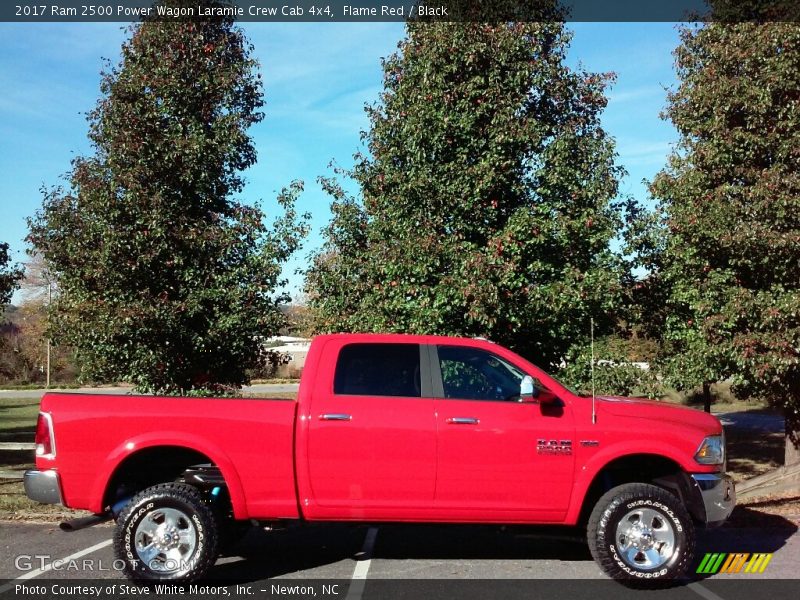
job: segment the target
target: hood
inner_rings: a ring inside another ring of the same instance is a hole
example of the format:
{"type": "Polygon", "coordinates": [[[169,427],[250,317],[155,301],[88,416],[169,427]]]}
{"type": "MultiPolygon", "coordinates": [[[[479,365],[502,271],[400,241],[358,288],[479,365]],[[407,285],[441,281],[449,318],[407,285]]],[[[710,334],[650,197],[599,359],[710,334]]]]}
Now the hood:
{"type": "Polygon", "coordinates": [[[720,421],[714,416],[700,410],[670,403],[641,398],[634,398],[615,396],[597,396],[602,405],[602,410],[616,416],[648,419],[656,421],[667,421],[699,429],[709,435],[720,433],[723,429],[720,421]]]}

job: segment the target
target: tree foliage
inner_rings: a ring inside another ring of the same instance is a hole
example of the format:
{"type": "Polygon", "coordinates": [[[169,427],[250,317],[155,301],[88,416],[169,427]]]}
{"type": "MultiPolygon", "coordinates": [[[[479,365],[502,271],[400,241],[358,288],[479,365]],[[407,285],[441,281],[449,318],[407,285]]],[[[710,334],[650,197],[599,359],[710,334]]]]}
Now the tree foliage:
{"type": "Polygon", "coordinates": [[[667,166],[652,183],[651,192],[659,200],[667,235],[657,271],[668,294],[664,345],[671,379],[683,389],[733,376],[740,392],[764,396],[786,409],[795,430],[800,409],[800,91],[800,27],[795,23],[710,23],[704,26],[683,28],[675,55],[680,84],[670,96],[666,115],[680,132],[680,141],[667,166]]]}
{"type": "Polygon", "coordinates": [[[244,188],[240,172],[256,163],[256,151],[246,129],[263,118],[262,84],[246,38],[229,18],[196,22],[144,22],[131,28],[131,37],[123,46],[120,66],[107,68],[101,83],[102,97],[87,119],[94,155],[73,160],[69,189],[46,190],[42,208],[30,222],[30,241],[44,256],[60,286],[51,313],[54,340],[75,347],[86,376],[95,380],[126,380],[134,383],[140,391],[196,393],[245,383],[247,370],[263,363],[260,338],[275,333],[283,322],[277,306],[284,298],[273,293],[281,281],[281,268],[305,232],[304,220],[295,213],[294,201],[303,186],[294,184],[277,198],[285,212],[267,229],[261,209],[233,199],[244,188]]]}
{"type": "Polygon", "coordinates": [[[384,89],[377,103],[367,108],[371,128],[364,135],[368,153],[356,155],[354,168],[346,173],[357,185],[358,195],[348,194],[348,185],[335,178],[321,179],[332,198],[333,218],[306,277],[309,302],[321,330],[410,332],[489,336],[546,365],[560,361],[570,343],[587,337],[590,315],[608,327],[620,292],[620,259],[609,250],[609,241],[623,225],[622,204],[613,202],[621,170],[614,165],[614,147],[599,121],[611,75],[569,69],[564,58],[570,37],[562,23],[411,23],[398,51],[383,62],[384,89]]]}
{"type": "Polygon", "coordinates": [[[7,322],[6,308],[10,301],[13,294],[18,288],[24,273],[23,269],[11,263],[11,257],[9,253],[9,244],[0,242],[0,379],[5,379],[13,370],[13,362],[14,354],[13,339],[16,333],[16,327],[12,324],[7,322]]]}
{"type": "MultiPolygon", "coordinates": [[[[558,375],[577,391],[585,395],[590,395],[593,389],[597,395],[645,396],[655,398],[663,395],[663,390],[654,371],[650,369],[650,361],[641,359],[637,352],[631,353],[637,343],[614,336],[610,336],[596,341],[594,356],[594,370],[592,370],[592,359],[591,348],[586,346],[576,346],[571,348],[565,360],[566,366],[558,375]]],[[[645,348],[651,344],[642,341],[639,345],[645,348]]]]}
{"type": "MultiPolygon", "coordinates": [[[[47,352],[47,306],[41,299],[24,296],[19,303],[6,311],[7,322],[0,327],[0,383],[27,384],[44,384],[46,380],[47,352]]],[[[50,359],[51,382],[71,384],[75,382],[76,368],[72,349],[65,346],[51,347],[50,359]]]]}
{"type": "Polygon", "coordinates": [[[9,254],[9,245],[6,243],[0,243],[0,312],[5,305],[9,303],[14,292],[18,287],[20,281],[23,275],[23,271],[19,266],[11,264],[11,258],[9,254]]]}

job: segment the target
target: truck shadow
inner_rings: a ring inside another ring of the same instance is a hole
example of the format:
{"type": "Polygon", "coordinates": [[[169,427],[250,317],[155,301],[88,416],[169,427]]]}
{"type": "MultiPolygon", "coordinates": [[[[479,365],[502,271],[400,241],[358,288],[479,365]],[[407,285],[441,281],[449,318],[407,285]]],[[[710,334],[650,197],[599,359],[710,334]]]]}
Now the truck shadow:
{"type": "Polygon", "coordinates": [[[365,558],[395,560],[531,560],[592,561],[590,554],[580,531],[574,528],[521,527],[513,526],[380,524],[376,545],[370,557],[360,556],[368,527],[363,525],[327,524],[293,528],[272,532],[254,529],[231,551],[229,559],[221,559],[209,574],[209,579],[237,583],[243,583],[290,575],[314,569],[308,576],[313,578],[350,579],[355,559],[365,558]]]}
{"type": "Polygon", "coordinates": [[[283,530],[267,531],[257,528],[250,530],[245,537],[220,559],[208,575],[206,579],[235,583],[243,583],[279,577],[314,569],[314,578],[349,579],[351,574],[336,569],[336,564],[356,556],[361,550],[367,530],[366,526],[343,524],[326,524],[293,527],[283,530]]]}
{"type": "MultiPolygon", "coordinates": [[[[525,578],[535,565],[533,561],[552,560],[563,562],[592,561],[582,530],[577,528],[553,527],[458,525],[380,524],[376,544],[370,557],[361,556],[368,525],[319,524],[274,531],[253,528],[209,574],[209,580],[230,583],[245,583],[279,577],[308,577],[320,579],[347,580],[351,578],[355,560],[366,558],[391,561],[420,560],[464,561],[483,560],[508,561],[508,572],[497,573],[498,577],[525,578]],[[532,561],[520,565],[516,561],[532,561]]],[[[797,525],[782,517],[740,507],[734,513],[731,523],[723,527],[699,532],[697,553],[686,583],[709,576],[694,574],[705,553],[773,553],[779,550],[798,529],[797,525]]],[[[599,569],[592,565],[591,569],[581,568],[579,576],[600,576],[599,569]]],[[[553,577],[562,577],[563,573],[552,573],[553,577]]]]}
{"type": "Polygon", "coordinates": [[[511,560],[528,559],[574,561],[592,560],[582,531],[576,528],[559,527],[492,526],[478,525],[382,525],[373,558],[384,559],[442,559],[511,560]]]}

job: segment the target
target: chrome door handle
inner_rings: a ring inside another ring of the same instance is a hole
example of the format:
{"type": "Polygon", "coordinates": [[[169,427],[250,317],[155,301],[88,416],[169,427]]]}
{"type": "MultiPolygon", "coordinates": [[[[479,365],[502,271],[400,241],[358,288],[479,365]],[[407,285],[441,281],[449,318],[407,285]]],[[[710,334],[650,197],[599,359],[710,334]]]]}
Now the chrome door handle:
{"type": "Polygon", "coordinates": [[[448,424],[479,424],[479,419],[471,417],[453,417],[445,419],[448,424]]]}
{"type": "Polygon", "coordinates": [[[322,420],[333,421],[348,421],[352,420],[352,416],[348,414],[338,413],[331,413],[327,414],[323,414],[318,417],[322,420]]]}

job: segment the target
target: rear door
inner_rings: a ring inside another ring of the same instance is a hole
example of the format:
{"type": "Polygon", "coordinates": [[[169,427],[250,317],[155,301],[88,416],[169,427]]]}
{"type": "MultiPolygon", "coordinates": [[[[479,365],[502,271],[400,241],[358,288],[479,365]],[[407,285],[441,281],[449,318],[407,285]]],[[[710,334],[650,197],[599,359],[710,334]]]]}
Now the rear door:
{"type": "Polygon", "coordinates": [[[328,516],[363,518],[399,515],[397,509],[430,508],[433,503],[436,473],[436,430],[427,348],[414,343],[349,343],[339,340],[330,355],[337,357],[329,388],[314,393],[309,414],[307,455],[310,485],[314,502],[320,507],[337,507],[344,509],[328,516]]]}
{"type": "Polygon", "coordinates": [[[575,431],[570,407],[559,401],[546,405],[520,402],[520,382],[526,373],[507,359],[485,349],[467,346],[441,345],[432,348],[438,435],[438,468],[436,498],[437,509],[460,511],[479,510],[497,515],[513,511],[520,520],[558,520],[565,514],[569,501],[573,477],[572,443],[575,431]]]}

